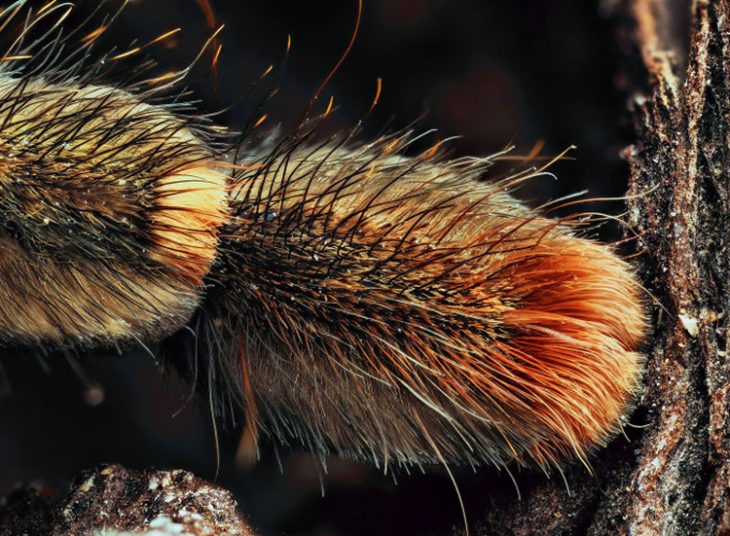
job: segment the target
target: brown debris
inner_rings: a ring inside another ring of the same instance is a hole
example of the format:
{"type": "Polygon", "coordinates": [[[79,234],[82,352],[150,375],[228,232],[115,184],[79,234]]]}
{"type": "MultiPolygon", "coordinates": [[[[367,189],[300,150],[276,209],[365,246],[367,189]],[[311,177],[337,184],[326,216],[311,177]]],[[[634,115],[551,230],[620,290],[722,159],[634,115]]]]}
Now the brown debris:
{"type": "Polygon", "coordinates": [[[127,469],[119,465],[107,465],[80,474],[68,494],[53,501],[41,488],[23,488],[6,497],[4,507],[0,508],[0,535],[105,536],[256,536],[246,523],[230,493],[183,470],[157,471],[138,471],[127,469]]]}

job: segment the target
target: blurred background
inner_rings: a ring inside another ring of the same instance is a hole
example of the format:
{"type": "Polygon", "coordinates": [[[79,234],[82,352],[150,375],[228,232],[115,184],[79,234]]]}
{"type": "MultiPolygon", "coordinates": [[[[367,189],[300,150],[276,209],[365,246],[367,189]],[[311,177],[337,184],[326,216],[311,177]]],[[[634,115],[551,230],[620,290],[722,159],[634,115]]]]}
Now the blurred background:
{"type": "MultiPolygon", "coordinates": [[[[333,128],[349,128],[366,115],[376,91],[376,79],[383,78],[379,104],[364,123],[363,139],[417,122],[417,130],[438,129],[431,142],[452,135],[463,136],[451,144],[453,154],[490,154],[514,143],[520,155],[543,143],[542,154],[552,156],[575,144],[570,157],[552,167],[559,180],[544,178],[532,181],[522,195],[536,203],[586,189],[595,197],[622,195],[628,171],[618,154],[630,141],[620,77],[619,53],[610,24],[595,1],[483,0],[365,0],[361,27],[352,51],[313,105],[313,112],[322,112],[331,96],[337,108],[329,120],[333,128]]],[[[217,477],[214,432],[206,404],[190,394],[190,387],[161,372],[150,354],[51,356],[44,358],[6,348],[0,354],[0,495],[21,482],[39,482],[62,490],[79,470],[105,461],[135,467],[185,468],[211,480],[217,477]]],[[[221,432],[221,467],[216,481],[234,492],[253,525],[267,535],[445,534],[462,522],[456,495],[447,475],[438,469],[422,474],[383,475],[370,467],[336,459],[328,460],[326,475],[309,454],[262,444],[258,464],[236,457],[241,429],[221,432]]],[[[190,82],[205,112],[226,109],[219,120],[236,128],[267,113],[266,125],[290,131],[303,116],[314,93],[341,56],[350,39],[356,19],[357,1],[210,0],[217,24],[225,23],[217,81],[208,68],[196,68],[190,82]],[[281,90],[262,110],[257,107],[268,90],[276,86],[281,90]],[[275,66],[268,78],[253,85],[269,65],[275,66]],[[288,36],[292,39],[291,50],[282,68],[288,36]]],[[[148,52],[167,70],[189,64],[211,32],[211,21],[197,0],[132,0],[105,42],[125,47],[136,37],[144,42],[178,26],[183,31],[148,52]]],[[[489,493],[518,496],[508,476],[485,468],[457,471],[456,477],[472,520],[480,517],[480,498],[489,493]]],[[[622,209],[620,202],[590,206],[617,215],[622,209]]],[[[609,226],[600,231],[608,240],[620,235],[609,226]]],[[[81,14],[98,3],[80,1],[81,14]]],[[[516,474],[521,485],[535,475],[516,474]]],[[[201,64],[210,65],[210,55],[201,64]]]]}

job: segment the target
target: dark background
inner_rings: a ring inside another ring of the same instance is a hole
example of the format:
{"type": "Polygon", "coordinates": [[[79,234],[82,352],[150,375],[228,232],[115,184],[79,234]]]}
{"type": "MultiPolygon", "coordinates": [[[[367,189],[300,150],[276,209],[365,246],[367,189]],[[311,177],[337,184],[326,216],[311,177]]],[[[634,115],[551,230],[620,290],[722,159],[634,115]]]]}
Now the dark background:
{"type": "MultiPolygon", "coordinates": [[[[348,128],[366,115],[375,91],[377,77],[384,78],[380,103],[365,123],[363,137],[375,136],[385,128],[401,128],[428,111],[416,129],[439,129],[433,140],[461,134],[452,145],[454,154],[490,154],[514,143],[522,154],[544,140],[544,155],[554,155],[573,144],[572,158],[552,167],[560,180],[544,178],[532,181],[524,195],[538,202],[588,188],[591,196],[616,196],[624,192],[627,170],[618,153],[629,141],[613,30],[594,1],[365,0],[362,25],[352,52],[312,107],[321,113],[331,95],[338,107],[329,120],[333,127],[348,128]]],[[[147,354],[79,356],[79,366],[58,355],[41,360],[30,354],[7,349],[0,351],[2,397],[0,401],[0,494],[20,482],[38,481],[60,489],[82,468],[113,461],[133,467],[181,467],[213,480],[216,472],[214,434],[205,403],[195,398],[185,406],[190,388],[163,374],[147,354]]],[[[422,475],[383,475],[369,467],[334,459],[327,463],[328,474],[321,477],[318,464],[306,453],[280,450],[281,472],[272,445],[261,445],[261,462],[252,465],[236,454],[240,429],[221,434],[221,465],[218,482],[234,491],[253,524],[265,534],[438,534],[462,523],[455,494],[448,477],[438,470],[422,475]]],[[[205,111],[234,105],[220,116],[223,122],[237,127],[262,115],[257,103],[273,84],[281,89],[266,107],[269,127],[281,123],[284,132],[296,126],[315,92],[349,42],[356,16],[356,0],[313,0],[306,2],[266,0],[212,0],[218,22],[226,23],[217,83],[207,68],[211,56],[205,56],[191,81],[205,111]],[[271,63],[275,66],[273,73],[252,88],[252,84],[271,63]],[[293,46],[284,68],[280,69],[289,33],[293,46]]],[[[124,47],[137,35],[142,42],[178,26],[184,30],[168,43],[149,50],[166,69],[187,65],[211,31],[196,0],[133,0],[108,38],[124,47]]],[[[509,478],[490,469],[457,471],[457,481],[466,498],[468,517],[478,520],[480,499],[486,492],[517,496],[509,478]]],[[[621,211],[621,203],[592,206],[615,214],[621,211]]],[[[607,228],[603,237],[616,237],[616,229],[607,228]]],[[[534,474],[517,474],[517,480],[535,478],[534,474]]],[[[95,2],[80,2],[83,10],[95,2]]]]}

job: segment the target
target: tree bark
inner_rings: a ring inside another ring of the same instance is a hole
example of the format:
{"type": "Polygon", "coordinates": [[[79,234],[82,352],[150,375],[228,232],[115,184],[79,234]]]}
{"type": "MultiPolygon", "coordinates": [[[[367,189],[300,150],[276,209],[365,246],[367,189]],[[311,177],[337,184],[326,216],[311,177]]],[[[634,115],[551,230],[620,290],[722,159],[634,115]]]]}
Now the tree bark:
{"type": "Polygon", "coordinates": [[[628,223],[638,238],[640,272],[652,297],[648,300],[653,312],[653,337],[649,340],[643,390],[631,422],[645,425],[643,433],[633,434],[630,443],[620,437],[598,456],[591,476],[583,468],[570,468],[566,474],[572,493],[559,481],[529,482],[522,501],[488,500],[488,511],[477,532],[481,534],[702,535],[730,535],[730,365],[727,354],[730,275],[730,127],[730,0],[696,0],[692,3],[674,0],[617,0],[603,5],[618,20],[620,41],[627,55],[626,79],[636,140],[624,153],[631,171],[628,199],[628,223]]]}

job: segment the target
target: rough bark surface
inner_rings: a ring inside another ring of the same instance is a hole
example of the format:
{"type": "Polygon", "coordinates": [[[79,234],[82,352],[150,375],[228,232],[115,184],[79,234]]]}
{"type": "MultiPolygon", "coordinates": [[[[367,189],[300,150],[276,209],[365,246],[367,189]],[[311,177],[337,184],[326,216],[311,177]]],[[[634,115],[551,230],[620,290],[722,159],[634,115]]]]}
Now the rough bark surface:
{"type": "Polygon", "coordinates": [[[631,171],[628,206],[629,221],[643,254],[637,260],[649,291],[653,294],[654,334],[648,345],[644,388],[631,422],[647,426],[629,442],[617,440],[594,463],[594,477],[575,467],[565,475],[573,487],[570,494],[560,482],[534,482],[520,502],[502,505],[493,500],[479,529],[479,534],[702,535],[730,535],[730,365],[727,354],[730,276],[730,103],[730,1],[722,0],[620,0],[603,5],[619,20],[620,40],[627,54],[627,76],[636,140],[625,152],[631,171]]]}

